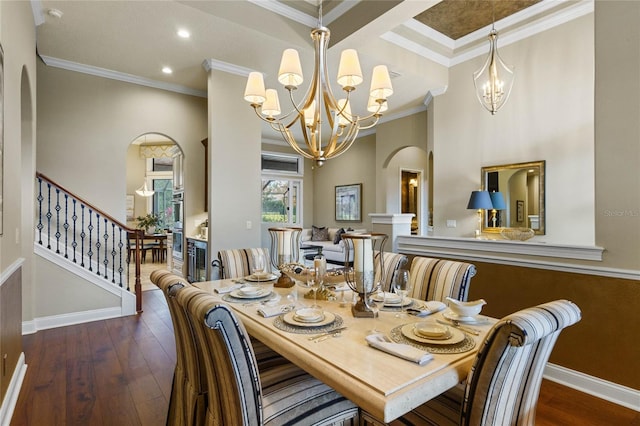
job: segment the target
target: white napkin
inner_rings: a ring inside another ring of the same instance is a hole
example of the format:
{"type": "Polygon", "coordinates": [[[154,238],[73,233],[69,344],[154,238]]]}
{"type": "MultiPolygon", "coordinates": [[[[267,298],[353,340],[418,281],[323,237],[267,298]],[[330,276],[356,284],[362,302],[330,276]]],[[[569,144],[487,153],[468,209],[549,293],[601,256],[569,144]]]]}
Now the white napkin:
{"type": "Polygon", "coordinates": [[[259,314],[266,318],[280,315],[280,314],[288,312],[294,308],[290,305],[278,305],[276,306],[262,306],[257,310],[259,314]]]}
{"type": "Polygon", "coordinates": [[[366,340],[369,345],[375,348],[407,360],[418,363],[420,365],[424,365],[434,357],[429,353],[406,344],[396,343],[391,342],[384,334],[372,334],[367,336],[366,335],[366,340]]]}
{"type": "Polygon", "coordinates": [[[214,291],[219,294],[224,294],[232,292],[234,290],[238,289],[242,287],[242,284],[235,284],[237,285],[227,286],[228,287],[215,288],[214,291]]]}
{"type": "Polygon", "coordinates": [[[421,309],[411,308],[407,308],[408,312],[418,317],[424,317],[443,310],[447,307],[443,302],[437,301],[427,301],[421,309]]]}

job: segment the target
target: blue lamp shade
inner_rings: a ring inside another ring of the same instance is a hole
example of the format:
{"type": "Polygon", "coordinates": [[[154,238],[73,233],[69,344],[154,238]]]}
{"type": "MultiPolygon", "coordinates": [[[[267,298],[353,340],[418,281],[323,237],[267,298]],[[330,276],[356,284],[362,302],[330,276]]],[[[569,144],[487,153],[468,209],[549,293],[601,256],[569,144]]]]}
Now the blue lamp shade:
{"type": "Polygon", "coordinates": [[[504,199],[503,194],[500,192],[491,192],[490,195],[491,200],[493,207],[493,209],[498,210],[504,210],[507,208],[504,199]]]}
{"type": "Polygon", "coordinates": [[[490,195],[488,191],[473,191],[469,200],[467,207],[467,209],[493,209],[493,204],[492,204],[490,195]]]}

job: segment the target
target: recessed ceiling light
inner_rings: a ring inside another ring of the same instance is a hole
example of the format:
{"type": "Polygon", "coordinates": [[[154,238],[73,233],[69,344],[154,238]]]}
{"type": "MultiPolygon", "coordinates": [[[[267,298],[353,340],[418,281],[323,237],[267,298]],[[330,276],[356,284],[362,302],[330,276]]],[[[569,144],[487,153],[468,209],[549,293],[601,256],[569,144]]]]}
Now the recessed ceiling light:
{"type": "Polygon", "coordinates": [[[190,38],[190,32],[184,29],[180,29],[177,31],[177,35],[182,38],[186,38],[184,39],[190,38]]]}
{"type": "Polygon", "coordinates": [[[172,74],[173,71],[172,70],[170,67],[166,67],[166,66],[162,68],[162,72],[166,74],[172,74]]]}

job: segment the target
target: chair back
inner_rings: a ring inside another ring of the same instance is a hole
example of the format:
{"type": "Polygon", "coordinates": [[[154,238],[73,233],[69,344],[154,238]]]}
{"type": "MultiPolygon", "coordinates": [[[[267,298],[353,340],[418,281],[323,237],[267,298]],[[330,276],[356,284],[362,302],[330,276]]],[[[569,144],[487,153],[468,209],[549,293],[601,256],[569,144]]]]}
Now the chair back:
{"type": "Polygon", "coordinates": [[[264,255],[266,272],[271,272],[271,263],[269,255],[269,250],[266,248],[248,248],[244,249],[232,249],[220,250],[218,253],[218,258],[221,270],[221,278],[226,279],[243,277],[251,274],[254,264],[254,259],[260,254],[264,255]]]}
{"type": "Polygon", "coordinates": [[[534,425],[536,408],[544,368],[558,336],[562,329],[579,321],[581,317],[580,309],[568,300],[557,300],[508,315],[496,323],[485,339],[477,355],[467,380],[460,424],[465,425],[534,425]]]}
{"type": "Polygon", "coordinates": [[[476,269],[473,264],[456,261],[416,256],[411,263],[410,272],[410,279],[412,283],[412,297],[422,300],[433,300],[445,302],[447,296],[463,301],[467,300],[469,287],[471,278],[476,274],[476,269]]]}
{"type": "MultiPolygon", "coordinates": [[[[396,271],[401,268],[407,263],[408,259],[405,255],[391,252],[383,252],[383,265],[384,277],[382,277],[379,268],[379,264],[376,256],[376,261],[374,262],[375,272],[375,282],[381,282],[383,292],[384,291],[390,291],[391,282],[396,271]]],[[[378,256],[379,252],[376,252],[375,255],[378,256]]]]}
{"type": "Polygon", "coordinates": [[[177,301],[177,294],[187,288],[192,292],[202,292],[193,287],[184,279],[165,270],[157,270],[152,272],[150,278],[161,290],[166,299],[173,324],[177,359],[169,407],[168,420],[167,424],[186,425],[201,425],[205,418],[207,399],[206,401],[207,386],[203,360],[199,342],[185,310],[177,301]]]}
{"type": "Polygon", "coordinates": [[[262,388],[254,353],[247,332],[229,308],[216,301],[213,297],[202,292],[195,294],[187,300],[188,294],[182,291],[178,294],[178,301],[186,308],[197,335],[201,341],[209,390],[208,395],[207,424],[234,425],[263,425],[262,398],[262,388]]]}

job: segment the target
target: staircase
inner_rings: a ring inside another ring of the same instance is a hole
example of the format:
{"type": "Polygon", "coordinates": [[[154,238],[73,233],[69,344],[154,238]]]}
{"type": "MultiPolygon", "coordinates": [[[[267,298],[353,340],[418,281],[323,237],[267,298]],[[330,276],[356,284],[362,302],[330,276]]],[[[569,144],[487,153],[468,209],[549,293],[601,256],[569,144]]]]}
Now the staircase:
{"type": "Polygon", "coordinates": [[[142,231],[130,228],[40,173],[36,173],[36,224],[34,248],[35,253],[93,284],[121,298],[122,316],[142,312],[142,294],[140,280],[140,270],[141,250],[134,249],[141,246],[142,231]],[[136,243],[133,250],[129,250],[127,234],[134,235],[136,243]],[[129,268],[135,268],[135,278],[133,283],[129,283],[129,268]]]}

